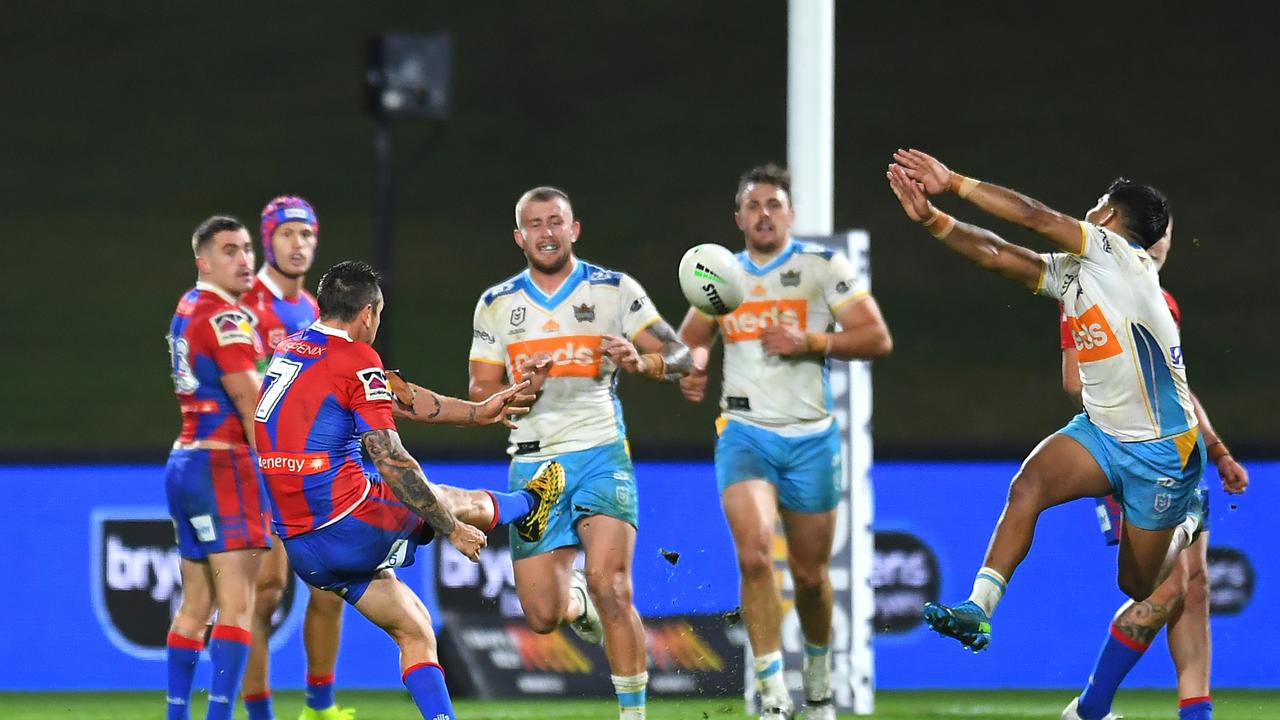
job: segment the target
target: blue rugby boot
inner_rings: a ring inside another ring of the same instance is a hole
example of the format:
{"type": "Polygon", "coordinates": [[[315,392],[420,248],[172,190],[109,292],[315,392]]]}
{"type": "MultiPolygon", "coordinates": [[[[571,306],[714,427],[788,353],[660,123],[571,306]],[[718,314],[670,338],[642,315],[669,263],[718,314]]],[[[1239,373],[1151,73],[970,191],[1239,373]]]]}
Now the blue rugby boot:
{"type": "Polygon", "coordinates": [[[990,617],[973,601],[966,601],[953,607],[933,602],[927,603],[924,607],[923,615],[926,622],[933,630],[944,636],[957,639],[960,643],[976,652],[983,650],[990,642],[991,632],[990,617]]]}

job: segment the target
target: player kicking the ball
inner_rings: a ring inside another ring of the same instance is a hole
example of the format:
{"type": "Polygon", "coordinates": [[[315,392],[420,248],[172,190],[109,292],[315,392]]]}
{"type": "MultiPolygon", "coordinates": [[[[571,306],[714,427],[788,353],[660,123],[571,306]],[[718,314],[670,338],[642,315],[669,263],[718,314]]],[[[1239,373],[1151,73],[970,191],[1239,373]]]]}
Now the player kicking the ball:
{"type": "Polygon", "coordinates": [[[923,152],[899,150],[886,175],[906,214],[940,241],[974,263],[1062,303],[1069,324],[1087,340],[1078,354],[1084,412],[1035,447],[1010,485],[1009,495],[968,600],[953,606],[929,602],[923,612],[930,627],[976,651],[990,643],[991,617],[1011,576],[1030,548],[1038,516],[1043,510],[1077,498],[1117,494],[1124,506],[1118,561],[1118,586],[1134,601],[1145,600],[1199,531],[1201,510],[1196,492],[1205,462],[1205,450],[1190,395],[1178,331],[1160,289],[1156,266],[1146,250],[1164,236],[1169,216],[1168,202],[1156,189],[1121,179],[1115,180],[1081,222],[1011,190],[960,176],[923,152]],[[1043,254],[1009,243],[985,229],[958,221],[933,207],[925,195],[951,191],[995,216],[1038,232],[1060,251],[1043,254]]]}
{"type": "Polygon", "coordinates": [[[725,341],[722,414],[717,422],[715,464],[722,505],[734,539],[741,579],[741,603],[753,652],[763,718],[791,718],[794,707],[784,682],[781,646],[782,605],[773,565],[772,544],[778,517],[782,517],[797,610],[805,640],[804,687],[807,719],[835,719],[829,680],[833,600],[829,569],[842,481],[839,430],[833,418],[826,368],[830,359],[847,360],[883,357],[891,353],[892,339],[875,300],[855,277],[848,259],[828,249],[790,238],[793,221],[789,173],[774,164],[753,169],[739,179],[735,218],[747,248],[737,256],[743,270],[742,305],[727,315],[713,317],[691,307],[679,331],[693,357],[693,372],[680,383],[687,399],[698,403],[705,396],[708,353],[717,328],[725,341]]]}
{"type": "MultiPolygon", "coordinates": [[[[320,281],[318,296],[320,318],[306,330],[282,341],[266,370],[261,396],[253,415],[259,452],[274,512],[275,526],[295,573],[311,586],[336,593],[391,636],[399,647],[402,681],[425,719],[454,720],[454,714],[438,658],[430,616],[418,597],[393,572],[414,563],[417,547],[442,536],[474,562],[487,541],[483,532],[501,522],[516,522],[530,514],[545,514],[563,487],[563,469],[554,462],[539,466],[528,489],[505,494],[468,491],[432,484],[400,441],[393,418],[397,401],[391,378],[370,343],[375,339],[384,305],[376,273],[365,263],[343,262],[331,268],[320,281]],[[382,481],[373,483],[361,467],[361,444],[378,469],[382,481]]],[[[441,421],[487,424],[524,410],[507,406],[526,386],[516,383],[478,404],[439,396],[422,388],[404,387],[400,415],[416,416],[420,398],[434,406],[441,421]]]]}
{"type": "Polygon", "coordinates": [[[547,530],[537,539],[518,523],[510,534],[516,587],[528,624],[535,632],[550,633],[566,622],[582,638],[596,643],[603,639],[623,720],[643,719],[647,684],[645,635],[632,599],[631,567],[637,523],[637,492],[616,385],[618,370],[639,374],[653,381],[672,381],[689,372],[689,353],[632,277],[578,260],[572,250],[581,230],[566,193],[553,187],[537,187],[525,193],[516,204],[514,239],[528,261],[528,269],[483,293],[476,307],[470,360],[471,398],[487,397],[503,385],[504,377],[530,380],[539,397],[510,438],[510,489],[524,488],[542,463],[553,458],[564,466],[566,487],[560,502],[548,514],[535,517],[547,530]],[[585,577],[572,569],[580,545],[586,553],[585,577]]]}

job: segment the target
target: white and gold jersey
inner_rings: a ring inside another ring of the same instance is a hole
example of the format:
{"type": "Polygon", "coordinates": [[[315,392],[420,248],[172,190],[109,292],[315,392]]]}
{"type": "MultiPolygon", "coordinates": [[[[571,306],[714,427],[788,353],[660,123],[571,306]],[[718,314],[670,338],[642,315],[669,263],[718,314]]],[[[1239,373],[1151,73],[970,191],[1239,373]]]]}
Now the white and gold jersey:
{"type": "Polygon", "coordinates": [[[536,287],[527,270],[484,292],[475,309],[470,361],[505,365],[508,378],[517,378],[516,364],[542,350],[551,353],[555,363],[531,412],[518,420],[518,428],[510,432],[508,453],[523,459],[537,459],[591,448],[625,439],[625,425],[616,392],[616,366],[599,352],[603,333],[632,338],[661,317],[638,282],[629,276],[575,259],[575,267],[558,290],[548,295],[536,287]]]}
{"type": "Polygon", "coordinates": [[[1082,221],[1083,248],[1080,255],[1061,253],[1041,254],[1044,264],[1037,292],[1060,301],[1078,353],[1084,408],[1090,420],[1107,434],[1125,443],[1174,436],[1197,425],[1186,376],[1179,331],[1163,296],[1156,267],[1146,252],[1115,233],[1082,221]]]}
{"type": "Polygon", "coordinates": [[[715,318],[724,341],[724,377],[721,407],[727,417],[775,429],[800,424],[805,432],[820,430],[829,421],[832,403],[826,359],[810,355],[795,357],[768,356],[763,352],[760,336],[763,329],[776,325],[791,326],[806,332],[824,332],[835,328],[835,313],[844,306],[868,295],[865,284],[856,274],[849,260],[842,254],[816,244],[790,239],[781,254],[763,267],[755,264],[744,250],[737,255],[742,266],[743,302],[734,312],[715,318]]]}

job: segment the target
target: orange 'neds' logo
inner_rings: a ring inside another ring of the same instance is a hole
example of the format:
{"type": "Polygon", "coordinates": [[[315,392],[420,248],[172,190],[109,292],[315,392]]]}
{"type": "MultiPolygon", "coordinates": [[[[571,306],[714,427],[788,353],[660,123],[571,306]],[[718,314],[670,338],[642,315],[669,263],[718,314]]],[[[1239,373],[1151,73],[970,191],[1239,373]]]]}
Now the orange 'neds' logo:
{"type": "MultiPolygon", "coordinates": [[[[512,343],[507,347],[511,368],[517,368],[522,361],[529,359],[538,352],[548,352],[554,361],[550,373],[551,377],[598,377],[599,373],[601,337],[597,335],[574,335],[535,339],[512,343]]],[[[519,381],[518,371],[513,371],[519,381]]]]}
{"type": "Polygon", "coordinates": [[[742,303],[733,313],[723,316],[720,320],[725,341],[729,343],[759,339],[762,330],[778,325],[796,328],[802,331],[806,330],[807,322],[807,302],[803,299],[777,299],[764,301],[751,301],[742,303]]]}
{"type": "Polygon", "coordinates": [[[1079,362],[1092,362],[1102,360],[1120,354],[1122,349],[1105,317],[1096,304],[1077,317],[1066,317],[1077,350],[1079,362]]]}

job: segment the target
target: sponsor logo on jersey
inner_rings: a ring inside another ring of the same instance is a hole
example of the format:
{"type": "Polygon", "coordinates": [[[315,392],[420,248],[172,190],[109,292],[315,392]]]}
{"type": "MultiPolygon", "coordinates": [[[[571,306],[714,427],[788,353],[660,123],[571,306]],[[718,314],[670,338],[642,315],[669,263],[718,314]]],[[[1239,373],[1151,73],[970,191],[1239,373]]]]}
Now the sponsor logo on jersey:
{"type": "Polygon", "coordinates": [[[356,371],[356,375],[364,387],[366,400],[392,400],[392,396],[384,370],[380,368],[367,368],[356,371]]]}
{"type": "Polygon", "coordinates": [[[482,341],[488,344],[495,344],[496,339],[492,334],[480,329],[473,329],[473,337],[482,341]]]}
{"type": "Polygon", "coordinates": [[[328,350],[323,346],[317,345],[301,339],[284,341],[277,346],[277,351],[281,354],[291,354],[306,357],[322,357],[328,350]]]}
{"type": "Polygon", "coordinates": [[[287,336],[284,328],[274,328],[269,331],[267,340],[268,348],[273,349],[277,347],[287,336]]]}
{"type": "Polygon", "coordinates": [[[723,334],[727,343],[759,340],[762,331],[767,328],[777,326],[793,327],[804,332],[807,324],[807,301],[803,299],[779,299],[775,300],[744,302],[738,309],[720,319],[723,334]]]}
{"type": "Polygon", "coordinates": [[[573,311],[576,322],[593,322],[595,319],[595,306],[584,303],[579,306],[573,306],[573,311]]]}
{"type": "Polygon", "coordinates": [[[1094,305],[1077,317],[1068,316],[1067,319],[1078,354],[1079,362],[1093,362],[1109,358],[1121,353],[1122,349],[1104,315],[1098,306],[1094,305]]]}
{"type": "MultiPolygon", "coordinates": [[[[92,567],[91,592],[96,616],[103,632],[114,646],[130,656],[155,661],[163,661],[166,656],[166,637],[171,619],[181,602],[181,562],[176,542],[174,525],[163,507],[131,506],[112,506],[93,509],[90,544],[86,548],[92,567]]],[[[272,618],[272,634],[288,621],[291,629],[299,621],[301,605],[295,606],[295,579],[290,573],[279,611],[272,618]]]]}
{"type": "Polygon", "coordinates": [[[837,293],[843,294],[848,292],[852,286],[853,282],[850,278],[850,280],[842,280],[838,282],[835,287],[837,293]]]}
{"type": "Polygon", "coordinates": [[[246,314],[239,310],[229,310],[214,315],[209,319],[220,347],[239,343],[257,345],[255,332],[252,324],[246,314]]]}
{"type": "Polygon", "coordinates": [[[800,272],[797,270],[790,270],[780,274],[780,282],[783,287],[798,287],[801,279],[800,272]]]}
{"type": "Polygon", "coordinates": [[[261,469],[268,473],[284,473],[297,475],[318,473],[331,469],[328,453],[264,453],[259,456],[258,462],[261,469]]]}
{"type": "Polygon", "coordinates": [[[550,372],[550,377],[598,377],[599,373],[601,336],[576,335],[526,340],[509,344],[508,353],[511,367],[515,368],[539,352],[546,352],[550,354],[553,362],[550,372]]]}
{"type": "Polygon", "coordinates": [[[641,297],[634,300],[630,306],[630,312],[634,313],[639,311],[646,304],[648,300],[647,296],[641,297]]]}
{"type": "Polygon", "coordinates": [[[510,324],[513,326],[519,326],[524,322],[526,315],[526,308],[523,306],[513,308],[510,314],[510,324]]]}
{"type": "Polygon", "coordinates": [[[1170,356],[1172,367],[1183,367],[1184,365],[1183,352],[1181,346],[1170,346],[1170,356]]]}
{"type": "Polygon", "coordinates": [[[756,296],[763,296],[767,294],[767,291],[763,284],[758,283],[753,287],[751,291],[751,295],[756,296]]]}
{"type": "Polygon", "coordinates": [[[548,318],[548,320],[539,328],[544,332],[548,333],[559,332],[561,328],[560,324],[553,318],[548,318]]]}

